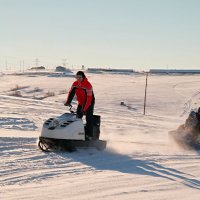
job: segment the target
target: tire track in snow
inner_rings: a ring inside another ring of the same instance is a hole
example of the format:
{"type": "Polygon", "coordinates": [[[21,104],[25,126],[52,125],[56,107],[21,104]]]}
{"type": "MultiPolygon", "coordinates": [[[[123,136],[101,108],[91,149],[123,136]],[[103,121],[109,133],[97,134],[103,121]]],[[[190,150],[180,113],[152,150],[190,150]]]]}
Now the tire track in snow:
{"type": "Polygon", "coordinates": [[[42,124],[48,117],[52,117],[53,116],[58,115],[58,113],[63,113],[64,107],[62,104],[58,104],[58,103],[39,100],[28,99],[24,98],[14,97],[4,95],[0,95],[0,104],[4,106],[0,106],[0,128],[18,129],[21,130],[35,130],[42,125],[42,124]],[[49,116],[45,115],[49,112],[49,116]],[[24,124],[26,120],[27,122],[28,123],[24,124]]]}
{"type": "Polygon", "coordinates": [[[54,153],[44,153],[39,150],[36,145],[36,138],[8,138],[0,138],[1,158],[0,170],[1,174],[1,179],[0,184],[1,186],[6,185],[18,184],[22,184],[30,182],[36,182],[59,176],[66,174],[75,174],[90,173],[94,171],[92,167],[84,165],[81,163],[73,160],[64,153],[66,155],[63,157],[61,152],[60,154],[54,153]]]}

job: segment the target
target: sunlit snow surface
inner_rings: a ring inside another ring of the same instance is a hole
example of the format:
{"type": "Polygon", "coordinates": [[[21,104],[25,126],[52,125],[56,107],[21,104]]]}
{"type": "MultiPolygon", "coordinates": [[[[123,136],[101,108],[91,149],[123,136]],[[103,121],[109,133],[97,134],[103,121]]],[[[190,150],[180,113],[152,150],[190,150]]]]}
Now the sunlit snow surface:
{"type": "Polygon", "coordinates": [[[74,79],[70,77],[27,76],[1,75],[0,80],[1,87],[0,92],[0,199],[6,200],[19,199],[72,199],[110,199],[128,199],[144,199],[152,200],[157,199],[196,200],[200,198],[200,151],[184,149],[179,146],[168,137],[168,132],[175,129],[184,122],[190,110],[200,107],[200,75],[149,75],[148,82],[146,115],[143,114],[145,75],[87,74],[89,79],[93,86],[96,99],[95,113],[101,115],[101,138],[108,141],[107,149],[103,151],[98,151],[94,149],[80,149],[73,153],[62,152],[48,153],[41,152],[37,146],[38,137],[45,119],[63,114],[68,108],[63,106],[66,96],[64,91],[68,91],[74,79]],[[16,90],[20,92],[10,92],[16,90]]]}

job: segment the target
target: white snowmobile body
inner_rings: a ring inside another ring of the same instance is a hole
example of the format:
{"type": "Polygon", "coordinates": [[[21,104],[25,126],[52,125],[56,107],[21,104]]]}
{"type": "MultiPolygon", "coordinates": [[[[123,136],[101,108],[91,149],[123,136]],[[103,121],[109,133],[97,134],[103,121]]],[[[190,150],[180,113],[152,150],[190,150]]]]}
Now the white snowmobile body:
{"type": "Polygon", "coordinates": [[[100,116],[96,115],[93,115],[94,122],[93,129],[93,136],[94,137],[89,140],[85,140],[88,138],[86,138],[85,127],[82,119],[78,118],[76,118],[76,114],[72,113],[66,113],[62,115],[55,118],[51,118],[47,120],[44,122],[38,144],[39,148],[44,151],[59,150],[65,150],[72,151],[76,149],[76,147],[94,147],[100,150],[106,148],[106,141],[99,140],[100,130],[100,116]]]}
{"type": "Polygon", "coordinates": [[[45,122],[43,125],[41,135],[41,137],[59,139],[78,140],[85,140],[85,134],[83,122],[81,119],[77,118],[76,119],[76,115],[70,113],[66,113],[56,118],[51,118],[46,121],[45,122]]]}

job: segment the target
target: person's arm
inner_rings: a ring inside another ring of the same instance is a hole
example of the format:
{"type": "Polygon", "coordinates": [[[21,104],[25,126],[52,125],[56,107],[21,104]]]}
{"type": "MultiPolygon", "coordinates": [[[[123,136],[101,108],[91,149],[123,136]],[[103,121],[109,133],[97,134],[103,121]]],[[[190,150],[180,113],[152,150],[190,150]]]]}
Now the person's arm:
{"type": "Polygon", "coordinates": [[[83,111],[86,112],[88,108],[91,104],[92,100],[92,98],[93,94],[92,96],[93,91],[92,86],[88,81],[88,83],[85,88],[85,91],[86,99],[85,103],[83,107],[83,111]]]}
{"type": "Polygon", "coordinates": [[[68,95],[65,105],[70,105],[74,97],[76,88],[74,84],[73,84],[68,94],[68,95]]]}

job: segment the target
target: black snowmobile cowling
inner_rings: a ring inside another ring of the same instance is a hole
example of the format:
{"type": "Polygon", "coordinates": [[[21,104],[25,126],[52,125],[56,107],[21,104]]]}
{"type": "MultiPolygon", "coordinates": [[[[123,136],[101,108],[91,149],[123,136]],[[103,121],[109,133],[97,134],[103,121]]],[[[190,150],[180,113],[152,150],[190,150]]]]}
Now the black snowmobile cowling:
{"type": "Polygon", "coordinates": [[[99,150],[102,150],[106,148],[106,143],[108,142],[101,140],[99,140],[100,132],[100,119],[101,119],[99,115],[93,115],[93,136],[89,141],[85,132],[85,126],[82,119],[78,118],[77,118],[75,113],[71,112],[72,113],[65,113],[60,116],[54,118],[50,118],[44,122],[42,129],[41,134],[39,138],[38,147],[43,151],[51,151],[58,150],[75,151],[77,147],[78,148],[82,148],[80,147],[87,148],[94,147],[99,150]]]}
{"type": "Polygon", "coordinates": [[[184,124],[180,125],[176,130],[172,131],[169,132],[169,136],[175,140],[179,145],[185,148],[191,148],[199,150],[200,148],[200,124],[197,118],[196,119],[196,114],[193,110],[189,115],[184,124]]]}

